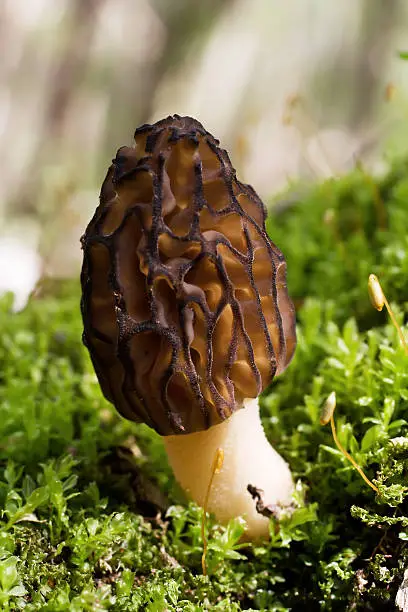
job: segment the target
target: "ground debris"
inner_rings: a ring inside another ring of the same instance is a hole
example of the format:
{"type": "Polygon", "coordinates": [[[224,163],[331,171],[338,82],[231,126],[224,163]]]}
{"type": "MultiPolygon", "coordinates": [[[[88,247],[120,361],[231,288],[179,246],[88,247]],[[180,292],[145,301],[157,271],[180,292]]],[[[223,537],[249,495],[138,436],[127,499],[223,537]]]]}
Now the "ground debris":
{"type": "Polygon", "coordinates": [[[264,505],[263,496],[264,491],[254,486],[255,485],[248,484],[247,489],[252,497],[256,502],[256,511],[260,514],[268,518],[273,517],[280,520],[283,508],[277,504],[264,505]]]}

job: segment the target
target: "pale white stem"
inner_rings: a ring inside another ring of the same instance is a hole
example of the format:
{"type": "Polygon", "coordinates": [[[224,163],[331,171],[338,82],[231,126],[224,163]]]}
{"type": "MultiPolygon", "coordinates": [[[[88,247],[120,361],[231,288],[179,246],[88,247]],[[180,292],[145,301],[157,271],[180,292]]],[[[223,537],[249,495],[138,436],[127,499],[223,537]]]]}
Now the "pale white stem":
{"type": "Polygon", "coordinates": [[[221,472],[214,477],[208,508],[223,523],[234,517],[243,516],[247,524],[246,538],[267,537],[269,520],[256,511],[255,502],[247,490],[248,483],[263,491],[263,500],[265,504],[286,506],[290,505],[294,486],[289,466],[272,447],[266,437],[260,420],[258,399],[246,399],[242,409],[238,410],[226,421],[205,431],[186,435],[168,436],[163,438],[169,461],[178,482],[191,499],[202,506],[204,501],[211,474],[211,469],[216,451],[221,447],[224,451],[224,460],[221,472]]]}

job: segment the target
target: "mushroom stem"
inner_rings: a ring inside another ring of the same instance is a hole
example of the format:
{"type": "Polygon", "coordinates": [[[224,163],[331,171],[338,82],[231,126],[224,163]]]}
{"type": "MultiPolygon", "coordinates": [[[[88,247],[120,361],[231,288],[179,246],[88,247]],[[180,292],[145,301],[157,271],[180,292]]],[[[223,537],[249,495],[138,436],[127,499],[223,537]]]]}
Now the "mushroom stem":
{"type": "Polygon", "coordinates": [[[184,435],[165,436],[164,441],[170,464],[179,483],[193,501],[203,506],[210,477],[215,454],[218,448],[222,448],[224,452],[223,467],[214,479],[208,504],[208,510],[214,513],[219,521],[224,523],[237,516],[243,516],[247,524],[246,537],[250,539],[268,536],[269,519],[256,512],[255,503],[246,487],[250,484],[263,491],[263,501],[265,505],[290,506],[293,489],[293,479],[288,465],[272,447],[267,439],[260,419],[258,399],[246,399],[242,409],[238,410],[227,420],[205,431],[184,435]]]}

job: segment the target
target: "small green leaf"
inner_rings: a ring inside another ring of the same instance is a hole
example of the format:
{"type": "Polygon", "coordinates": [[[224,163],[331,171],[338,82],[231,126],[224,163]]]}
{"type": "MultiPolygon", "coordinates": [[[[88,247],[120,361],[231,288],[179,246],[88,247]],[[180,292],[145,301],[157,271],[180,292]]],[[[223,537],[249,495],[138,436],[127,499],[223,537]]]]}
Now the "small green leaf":
{"type": "Polygon", "coordinates": [[[18,560],[17,557],[11,556],[1,561],[0,562],[0,583],[3,590],[8,592],[19,581],[19,577],[17,569],[17,564],[18,560]]]}
{"type": "Polygon", "coordinates": [[[13,587],[8,591],[8,596],[22,597],[27,594],[27,591],[25,587],[21,584],[13,587]]]}
{"type": "Polygon", "coordinates": [[[382,426],[378,425],[374,425],[367,430],[362,439],[361,444],[361,449],[364,453],[378,442],[380,441],[383,436],[383,430],[382,426]]]}

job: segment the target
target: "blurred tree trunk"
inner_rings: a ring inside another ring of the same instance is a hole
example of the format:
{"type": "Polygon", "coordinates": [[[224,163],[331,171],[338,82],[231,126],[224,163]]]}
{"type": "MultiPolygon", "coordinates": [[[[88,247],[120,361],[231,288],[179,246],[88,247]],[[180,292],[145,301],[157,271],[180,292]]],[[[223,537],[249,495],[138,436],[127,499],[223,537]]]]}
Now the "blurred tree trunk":
{"type": "MultiPolygon", "coordinates": [[[[166,28],[165,42],[159,56],[155,62],[142,68],[137,79],[137,61],[126,66],[127,76],[122,71],[113,87],[114,93],[110,99],[109,117],[121,117],[122,125],[126,124],[126,138],[130,138],[129,126],[131,131],[139,125],[149,120],[152,113],[154,98],[158,85],[166,74],[177,67],[189,52],[198,52],[212,26],[223,11],[236,0],[179,0],[175,1],[163,0],[152,0],[152,5],[166,28]]],[[[104,149],[109,149],[116,140],[120,131],[116,123],[109,121],[106,127],[104,149]]],[[[179,110],[174,108],[175,113],[179,110]]]]}
{"type": "Polygon", "coordinates": [[[90,50],[97,21],[97,15],[106,0],[71,0],[67,3],[70,8],[69,24],[68,29],[69,33],[63,48],[54,68],[54,79],[49,98],[45,119],[45,136],[50,139],[60,137],[67,111],[78,86],[83,79],[88,67],[90,50]]]}
{"type": "Polygon", "coordinates": [[[356,51],[357,58],[352,79],[351,89],[354,93],[352,106],[350,112],[349,124],[352,130],[357,130],[371,121],[378,102],[379,95],[384,96],[382,76],[386,76],[386,72],[389,61],[389,50],[392,54],[393,30],[398,24],[398,20],[402,13],[402,0],[363,0],[362,13],[362,25],[356,51]],[[376,62],[375,67],[372,62],[376,62]]]}
{"type": "Polygon", "coordinates": [[[368,126],[372,125],[374,115],[380,99],[384,94],[383,88],[386,82],[386,73],[390,58],[394,53],[392,46],[394,38],[393,34],[399,24],[399,20],[403,12],[405,0],[363,0],[355,5],[355,17],[360,23],[359,31],[355,34],[344,33],[345,44],[333,56],[322,59],[316,68],[314,76],[308,89],[313,92],[310,98],[317,100],[326,124],[319,126],[322,128],[340,123],[354,133],[359,135],[368,126]]]}
{"type": "Polygon", "coordinates": [[[91,45],[97,22],[97,15],[106,0],[67,0],[68,13],[64,19],[62,26],[64,30],[61,35],[63,42],[55,58],[49,85],[47,98],[44,110],[42,127],[38,128],[39,140],[36,153],[33,155],[31,165],[23,181],[15,203],[14,209],[17,213],[21,212],[38,214],[38,199],[39,183],[47,160],[57,161],[60,141],[62,137],[67,113],[79,86],[83,80],[88,68],[91,45]]]}

